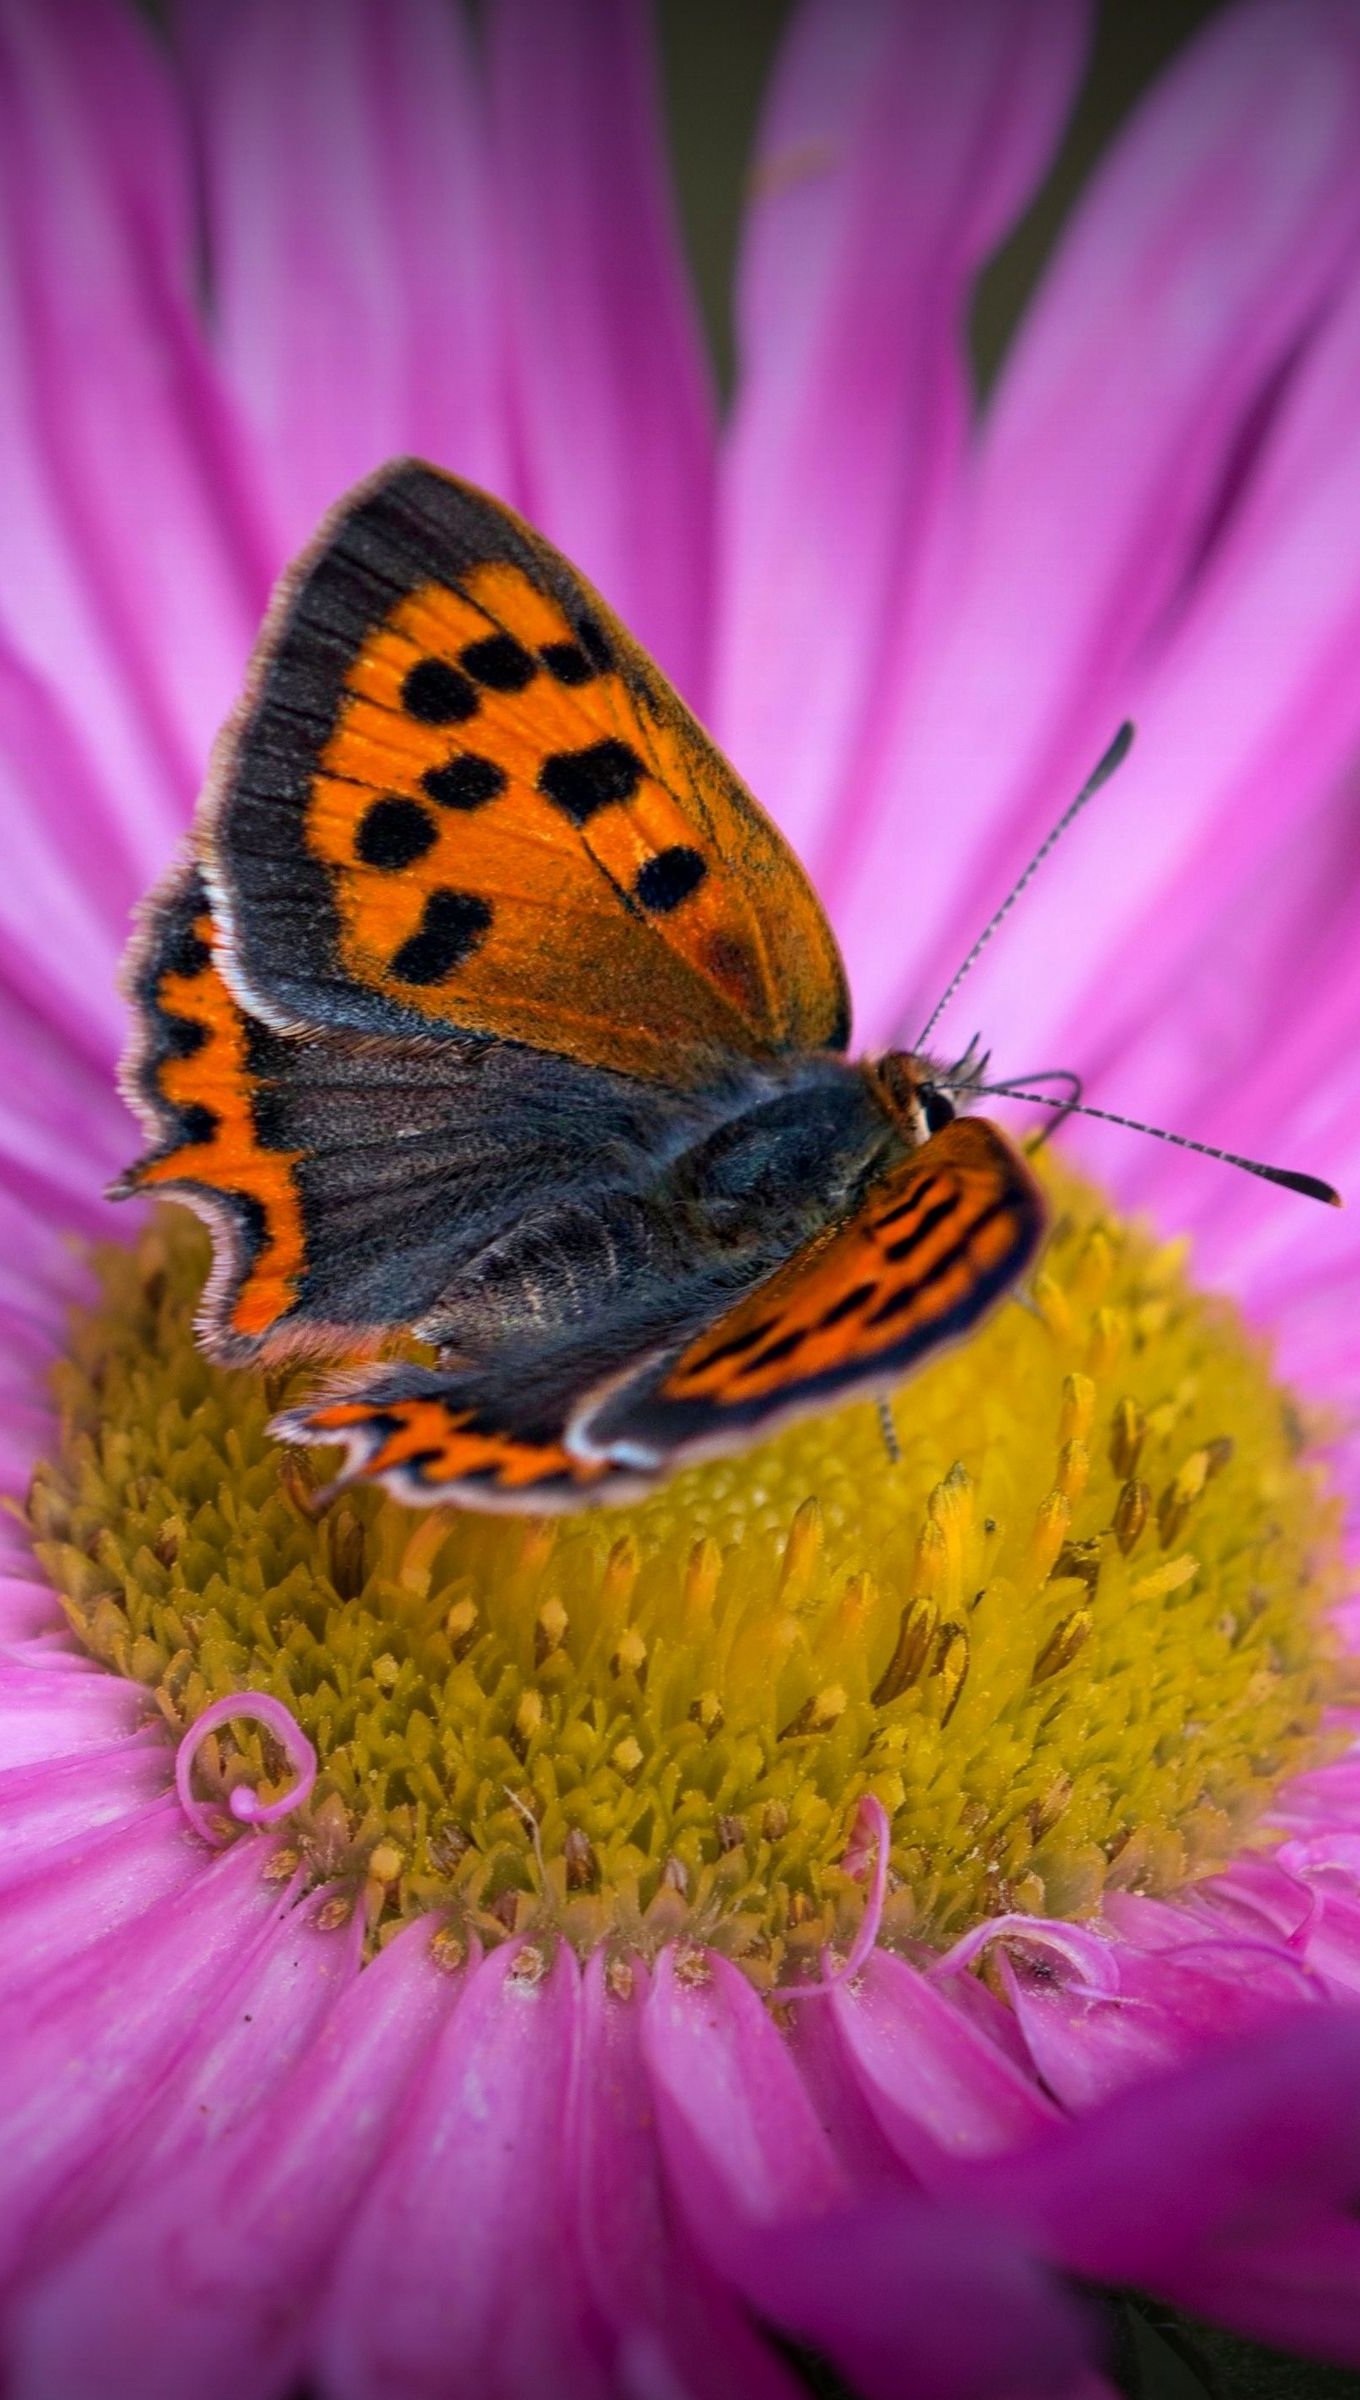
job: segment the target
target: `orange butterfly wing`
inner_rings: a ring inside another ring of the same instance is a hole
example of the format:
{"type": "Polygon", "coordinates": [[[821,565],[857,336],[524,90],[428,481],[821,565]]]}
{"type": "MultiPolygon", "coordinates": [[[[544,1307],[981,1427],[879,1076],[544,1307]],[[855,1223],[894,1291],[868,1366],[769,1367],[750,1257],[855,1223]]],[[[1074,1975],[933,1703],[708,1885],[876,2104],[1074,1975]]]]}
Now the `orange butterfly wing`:
{"type": "Polygon", "coordinates": [[[480,1031],[658,1081],[697,1085],[721,1075],[724,1060],[845,1046],[850,1025],[844,972],[818,900],[792,853],[644,653],[565,560],[498,503],[429,467],[409,462],[384,470],[337,510],[278,602],[258,653],[253,695],[218,756],[206,859],[235,983],[249,1008],[282,1029],[331,1025],[392,1032],[480,1031]]]}
{"type": "Polygon", "coordinates": [[[932,1351],[965,1332],[1011,1287],[1036,1250],[1046,1220],[1042,1194],[1019,1153],[997,1129],[983,1120],[958,1118],[872,1186],[854,1217],[815,1238],[692,1341],[587,1402],[568,1428],[567,1445],[579,1456],[644,1470],[730,1444],[859,1387],[884,1390],[932,1351]]]}
{"type": "Polygon", "coordinates": [[[128,986],[137,1012],[135,1037],[123,1071],[124,1093],[154,1139],[153,1151],[114,1184],[110,1197],[163,1193],[185,1199],[207,1219],[214,1233],[217,1261],[199,1313],[199,1334],[224,1356],[246,1356],[295,1302],[305,1270],[307,1245],[296,1150],[269,1145],[262,1137],[259,1106],[262,1084],[253,1053],[253,1029],[221,972],[221,944],[198,869],[180,867],[150,902],[129,959],[128,986]]]}
{"type": "MultiPolygon", "coordinates": [[[[395,1496],[415,1506],[462,1502],[493,1513],[568,1509],[603,1497],[612,1501],[622,1494],[607,1464],[575,1458],[555,1439],[523,1434],[491,1410],[464,1405],[452,1392],[389,1393],[380,1385],[368,1396],[326,1395],[283,1416],[270,1428],[277,1437],[304,1445],[344,1445],[347,1454],[343,1473],[330,1488],[333,1493],[351,1481],[381,1483],[395,1496]]],[[[646,1488],[634,1478],[629,1493],[646,1488]]]]}

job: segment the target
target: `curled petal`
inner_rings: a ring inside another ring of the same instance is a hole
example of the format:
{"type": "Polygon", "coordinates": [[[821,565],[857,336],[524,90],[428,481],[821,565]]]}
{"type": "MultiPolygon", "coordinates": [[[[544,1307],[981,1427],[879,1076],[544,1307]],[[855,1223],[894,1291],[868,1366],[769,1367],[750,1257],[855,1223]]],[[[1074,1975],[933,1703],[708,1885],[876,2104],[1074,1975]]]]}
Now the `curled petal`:
{"type": "Polygon", "coordinates": [[[286,1706],[268,1693],[249,1691],[227,1696],[206,1709],[182,1739],[176,1757],[175,1778],[177,1794],[188,1822],[204,1840],[216,1844],[221,1837],[213,1818],[193,1796],[191,1780],[193,1760],[205,1737],[225,1722],[244,1717],[263,1723],[281,1744],[297,1772],[296,1784],[275,1802],[265,1804],[249,1786],[235,1786],[226,1803],[232,1816],[242,1823],[273,1824],[305,1802],[315,1784],[317,1769],[316,1751],[286,1706]]]}
{"type": "Polygon", "coordinates": [[[968,1969],[993,1941],[1015,1941],[1030,1950],[1052,1950],[1076,1968],[1088,1984],[1105,1993],[1118,1990],[1118,1970],[1109,1943],[1098,1935],[1067,1924],[1013,1913],[986,1920],[961,1937],[935,1964],[931,1972],[939,1978],[968,1969]]]}

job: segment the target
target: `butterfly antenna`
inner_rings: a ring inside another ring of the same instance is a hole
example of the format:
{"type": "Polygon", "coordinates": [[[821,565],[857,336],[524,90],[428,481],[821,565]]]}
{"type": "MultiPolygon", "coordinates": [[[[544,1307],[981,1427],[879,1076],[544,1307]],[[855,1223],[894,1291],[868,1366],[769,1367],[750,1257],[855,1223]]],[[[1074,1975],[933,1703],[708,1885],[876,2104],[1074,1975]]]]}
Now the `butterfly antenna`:
{"type": "Polygon", "coordinates": [[[1129,1129],[1219,1161],[1301,1195],[1338,1207],[1345,1205],[1335,1188],[1321,1179],[1298,1171],[1283,1169],[1227,1151],[1180,1134],[1067,1098],[1059,1099],[1009,1083],[986,1087],[988,1095],[1029,1101],[1066,1115],[1077,1114],[1129,1129]]]}
{"type": "Polygon", "coordinates": [[[919,1054],[936,1025],[996,931],[1044,861],[1093,796],[1106,783],[1127,756],[1134,737],[1134,725],[1125,721],[1078,793],[1037,850],[960,965],[912,1048],[919,1054]]]}

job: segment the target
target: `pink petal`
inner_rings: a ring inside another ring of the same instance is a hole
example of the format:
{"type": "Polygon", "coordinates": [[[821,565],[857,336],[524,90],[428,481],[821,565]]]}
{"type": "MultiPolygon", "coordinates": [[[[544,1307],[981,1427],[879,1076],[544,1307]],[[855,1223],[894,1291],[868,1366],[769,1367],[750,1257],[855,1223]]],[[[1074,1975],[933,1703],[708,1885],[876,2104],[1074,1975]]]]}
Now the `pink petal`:
{"type": "Polygon", "coordinates": [[[489,16],[489,60],[495,121],[495,226],[509,312],[512,405],[523,509],[590,577],[689,700],[702,710],[706,691],[712,503],[712,402],[667,179],[646,13],[628,0],[504,0],[489,16]]]}
{"type": "MultiPolygon", "coordinates": [[[[1185,615],[1209,587],[1272,407],[1306,336],[1343,274],[1360,228],[1360,191],[1352,167],[1360,125],[1360,40],[1352,11],[1332,0],[1261,0],[1216,16],[1144,103],[1095,178],[1013,354],[984,436],[967,541],[931,653],[898,700],[864,791],[863,831],[839,917],[874,1023],[884,1025],[914,991],[911,1014],[929,1007],[970,938],[1178,638],[1185,615]],[[914,955],[909,963],[883,894],[909,892],[914,955]]],[[[1232,761],[1249,758],[1234,715],[1187,722],[1174,749],[1170,689],[1165,734],[1150,721],[1140,751],[1039,886],[996,968],[1013,1000],[991,1023],[1020,1043],[1039,1034],[1066,992],[1069,938],[1090,976],[1105,973],[1110,944],[1203,823],[1196,778],[1224,744],[1232,761]],[[1036,971],[1038,924],[1061,906],[1063,950],[1052,937],[1036,971]]],[[[1257,656],[1234,690],[1261,734],[1270,709],[1253,691],[1259,667],[1275,693],[1291,674],[1293,626],[1282,624],[1282,671],[1257,656]]],[[[985,1007],[993,987],[980,976],[969,1008],[985,1007]]]]}
{"type": "Polygon", "coordinates": [[[1345,2219],[1329,2216],[1306,2222],[1284,2234],[1273,2230],[1260,2244],[1233,2244],[1224,2257],[1197,2257],[1186,2273],[1169,2265],[1161,2287],[1173,2301],[1182,2289],[1188,2306],[1275,2347],[1360,2367],[1360,2227],[1345,2219]]]}
{"type": "MultiPolygon", "coordinates": [[[[1351,1754],[1293,1779],[1280,1795],[1276,1814],[1281,1822],[1297,1828],[1323,1829],[1339,1821],[1360,1819],[1360,1759],[1351,1754]]],[[[1240,1881],[1240,1868],[1233,1878],[1235,1887],[1240,1881]]]]}
{"type": "Polygon", "coordinates": [[[7,2279],[21,2262],[31,2262],[33,2241],[50,2209],[76,2197],[82,2172],[130,2134],[177,2063],[194,2045],[202,2010],[281,1905],[280,1887],[261,1875],[269,1854],[265,1844],[247,1841],[200,1871],[182,1891],[140,1912],[130,1924],[44,1980],[38,2008],[29,1994],[9,2001],[4,2013],[4,2089],[0,2099],[0,2274],[7,2279]]]}
{"type": "Polygon", "coordinates": [[[105,1745],[139,1729],[147,1715],[147,1695],[142,1688],[94,1668],[17,1667],[0,1658],[0,1767],[9,1768],[105,1745]]]}
{"type": "Polygon", "coordinates": [[[866,2400],[999,2400],[1094,2400],[1082,2369],[1099,2346],[1097,2323],[1086,2320],[1077,2302],[1025,2252],[952,2209],[899,2196],[886,2197],[811,2225],[795,2225],[745,2240],[746,2278],[763,2313],[829,2357],[866,2400]]]}
{"type": "Polygon", "coordinates": [[[1234,2243],[1276,2234],[1352,2197],[1360,2177],[1360,2017],[1351,2011],[1320,2008],[1296,2015],[1281,2028],[1238,2042],[1167,2075],[1147,2077],[1094,2113],[1060,2128],[1024,2153],[970,2170],[955,2187],[973,2205],[993,2209],[1067,2267],[1100,2282],[1130,2282],[1154,2289],[1190,2289],[1196,2260],[1234,2243]]]}
{"type": "Polygon", "coordinates": [[[204,2012],[195,2048],[148,2124],[139,2128],[129,2170],[132,2181],[143,2185],[255,2120],[257,2111],[270,2107],[359,1973],[364,1926],[361,1908],[337,1928],[319,1927],[316,1917],[331,1895],[324,1892],[278,1916],[235,1979],[226,1983],[213,2013],[204,2012]]]}
{"type": "Polygon", "coordinates": [[[125,1824],[166,1796],[171,1766],[170,1754],[164,1741],[151,1731],[99,1749],[0,1772],[0,1820],[5,1826],[4,1859],[0,1885],[40,1861],[47,1872],[72,1842],[81,1843],[101,1835],[106,1827],[125,1824]]]}
{"type": "Polygon", "coordinates": [[[35,1639],[67,1638],[65,1624],[50,1586],[33,1579],[31,1552],[22,1539],[14,1574],[0,1573],[0,1643],[12,1657],[16,1645],[35,1639]]]}
{"type": "Polygon", "coordinates": [[[90,1975],[89,1955],[102,1942],[139,1921],[162,1900],[178,1900],[200,1879],[206,1857],[201,1845],[186,1839],[177,1803],[167,1800],[141,1806],[134,1815],[73,1832],[53,1851],[18,1857],[0,1881],[7,1938],[0,1956],[0,2004],[27,2005],[40,2014],[49,1997],[69,1988],[79,1990],[90,1975]]]}
{"type": "Polygon", "coordinates": [[[160,870],[200,775],[208,741],[232,698],[266,586],[243,462],[192,326],[187,295],[193,258],[187,158],[163,55],[135,12],[110,0],[83,0],[58,14],[8,0],[0,21],[0,164],[8,232],[0,321],[0,455],[4,459],[8,514],[0,573],[0,620],[11,643],[75,705],[116,798],[122,834],[145,879],[160,870]]]}
{"type": "Polygon", "coordinates": [[[740,1970],[714,1953],[664,1951],[657,1963],[644,2026],[644,2045],[668,2176],[696,2245],[718,2274],[733,2273],[733,2246],[747,2228],[821,2213],[854,2197],[854,2186],[818,2122],[789,2053],[760,1999],[740,1970]]]}
{"type": "MultiPolygon", "coordinates": [[[[1316,1897],[1285,1862],[1286,1843],[1271,1855],[1242,1853],[1224,1872],[1188,1887],[1174,1902],[1162,1902],[1137,1894],[1112,1894],[1108,1911],[1120,1932],[1144,1948],[1164,1951],[1181,1948],[1187,1937],[1187,1923],[1205,1925],[1215,1933],[1250,1941],[1268,1937],[1296,1956],[1303,1957],[1316,1908],[1316,1897]]],[[[1279,1796],[1286,1806],[1292,1786],[1279,1796]]]]}
{"type": "Polygon", "coordinates": [[[48,1287],[62,1309],[90,1287],[88,1269],[72,1256],[71,1231],[106,1237],[116,1223],[127,1231],[129,1217],[118,1219],[101,1197],[104,1184],[139,1142],[128,1113],[115,1092],[106,1064],[97,1070],[20,997],[0,969],[0,1034],[5,1070],[0,1096],[0,1203],[6,1238],[0,1252],[0,1302],[36,1307],[48,1287]]]}
{"type": "Polygon", "coordinates": [[[280,9],[272,0],[186,0],[179,11],[183,44],[201,129],[217,348],[224,375],[258,441],[271,506],[273,567],[304,540],[345,488],[395,454],[412,452],[501,488],[508,474],[499,391],[499,310],[482,151],[483,106],[460,13],[433,0],[306,0],[280,9]]]}
{"type": "Polygon", "coordinates": [[[924,2181],[937,2181],[949,2158],[985,2155],[1031,2139],[1052,2122],[1054,2112],[1036,2085],[920,1974],[904,1961],[880,1951],[853,1988],[838,1992],[832,2002],[839,2030],[858,2079],[887,2138],[924,2181]]]}
{"type": "Polygon", "coordinates": [[[1022,1956],[1004,1961],[1004,1976],[1037,2073],[1059,2101],[1073,2111],[1088,2110],[1120,2089],[1212,2045],[1231,2039],[1309,1997],[1308,1981],[1299,1962],[1263,1943],[1246,1944],[1225,1939],[1196,1942],[1186,1926],[1178,1951],[1163,1950],[1149,1958],[1120,1950],[1117,1990],[1103,1993],[1068,1981],[1059,1971],[1040,1977],[1022,1956]]]}
{"type": "Polygon", "coordinates": [[[129,852],[116,804],[93,769],[49,685],[0,645],[0,802],[7,831],[5,876],[0,881],[0,970],[7,985],[76,1049],[107,1086],[119,1047],[122,1011],[115,993],[115,977],[133,901],[140,896],[138,867],[129,852]]]}
{"type": "MultiPolygon", "coordinates": [[[[1352,545],[1360,539],[1360,279],[1355,279],[1302,358],[1216,558],[1162,655],[1148,667],[1136,752],[1063,865],[998,961],[990,990],[1028,988],[1045,956],[1045,990],[1024,1008],[1026,1042],[1078,1057],[1117,1106],[1237,1149],[1344,1172],[1345,1156],[1314,1123],[1321,1079],[1360,1011],[1352,936],[1357,857],[1349,778],[1360,722],[1350,665],[1360,633],[1360,581],[1352,545]],[[1068,911],[1068,932],[1059,940],[1053,908],[1068,911]]],[[[1264,1217],[1294,1237],[1298,1206],[1166,1147],[1123,1140],[1118,1171],[1181,1224],[1264,1217]]],[[[1090,1144],[1090,1154],[1115,1163],[1117,1134],[1090,1144]]]]}
{"type": "Polygon", "coordinates": [[[584,1968],[574,2110],[569,2140],[574,2163],[573,2211],[579,2227],[581,2269],[592,2304],[616,2340],[616,2374],[629,2390],[741,2396],[741,2400],[792,2400],[800,2389],[759,2340],[721,2282],[704,2268],[667,2205],[640,2036],[649,1982],[641,1962],[610,1959],[597,1950],[584,1968]]]}
{"type": "MultiPolygon", "coordinates": [[[[281,1909],[257,1946],[248,1950],[238,1973],[229,1961],[191,2027],[192,2042],[172,2075],[149,2078],[143,2113],[84,2163],[63,2196],[55,2222],[44,2229],[44,2248],[64,2250],[114,2215],[139,2206],[132,2194],[145,2192],[256,2117],[256,2111],[270,2103],[357,1971],[361,1920],[356,1915],[342,1928],[322,1932],[315,1925],[316,1904],[303,1909],[281,1909]]],[[[275,1884],[281,1902],[288,1894],[275,1884]]]]}
{"type": "Polygon", "coordinates": [[[922,0],[881,0],[849,12],[832,0],[813,0],[795,16],[765,109],[738,291],[742,379],[724,464],[716,730],[825,889],[858,783],[857,751],[868,711],[907,668],[958,511],[971,404],[964,332],[971,281],[1043,173],[1081,70],[1088,16],[1082,0],[1022,9],[994,0],[951,11],[922,0]]]}
{"type": "Polygon", "coordinates": [[[416,2105],[387,2153],[340,2259],[318,2335],[324,2387],[339,2400],[443,2400],[451,2389],[530,2397],[548,2389],[565,2400],[604,2400],[608,2384],[590,2332],[572,2230],[565,2219],[564,2130],[579,2000],[576,1961],[562,1944],[549,1970],[541,1953],[528,1946],[496,1952],[474,1971],[428,2069],[416,2105]]]}
{"type": "Polygon", "coordinates": [[[408,1928],[346,1991],[266,2113],[116,2214],[22,2304],[17,2320],[14,2399],[96,2389],[108,2400],[233,2400],[276,2387],[295,2361],[299,2377],[318,2285],[332,2264],[341,2232],[385,2152],[402,2106],[457,1989],[428,1960],[429,1924],[408,1928]]]}
{"type": "MultiPolygon", "coordinates": [[[[1347,639],[1343,594],[1336,646],[1320,639],[1296,723],[1285,729],[1291,753],[1267,755],[1254,793],[1238,785],[1238,814],[1251,829],[1245,851],[1255,851],[1257,818],[1268,828],[1269,853],[1243,877],[1237,848],[1216,828],[1218,917],[1210,922],[1202,881],[1212,864],[1204,844],[1165,902],[1177,1001],[1121,1023],[1102,1002],[1107,1035],[1099,1067],[1102,1092],[1157,1105],[1158,1120],[1202,1140],[1352,1182],[1360,1162],[1346,1058],[1360,1022],[1360,987],[1351,935],[1359,864],[1348,777],[1335,778],[1336,755],[1348,759],[1358,732],[1339,665],[1347,639]]],[[[1253,1293],[1286,1263],[1293,1285],[1305,1288],[1310,1274],[1334,1281],[1339,1245],[1349,1244],[1345,1223],[1301,1207],[1258,1182],[1217,1170],[1184,1151],[1083,1127],[1083,1144],[1092,1161],[1114,1173],[1130,1205],[1154,1205],[1163,1221],[1196,1234],[1202,1273],[1253,1293]]],[[[1312,541],[1341,499],[1320,452],[1312,541]]],[[[1333,601],[1322,577],[1309,578],[1325,609],[1333,601]]],[[[1274,566],[1285,589],[1284,560],[1262,560],[1261,577],[1274,566]]],[[[1360,332],[1360,305],[1345,313],[1360,332]]],[[[1208,690],[1205,708],[1223,703],[1208,690]]]]}
{"type": "Polygon", "coordinates": [[[802,2003],[789,2008],[784,2040],[812,2108],[848,2179],[860,2187],[890,2186],[899,2190],[904,2179],[902,2160],[886,2136],[875,2109],[873,2096],[863,2090],[837,2023],[836,2011],[823,2005],[802,2003]]]}

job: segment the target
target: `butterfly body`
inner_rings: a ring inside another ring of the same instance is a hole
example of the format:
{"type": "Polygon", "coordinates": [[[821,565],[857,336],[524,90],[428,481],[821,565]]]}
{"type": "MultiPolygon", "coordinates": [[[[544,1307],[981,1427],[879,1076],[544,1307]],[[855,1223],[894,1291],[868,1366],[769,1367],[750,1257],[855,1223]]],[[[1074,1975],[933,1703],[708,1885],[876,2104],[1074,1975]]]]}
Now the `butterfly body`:
{"type": "Polygon", "coordinates": [[[285,1438],[345,1443],[348,1475],[376,1477],[407,1499],[541,1509],[630,1496],[680,1460],[726,1446],[841,1391],[880,1389],[979,1315],[1018,1275],[1040,1237],[1042,1206],[1023,1162],[994,1128],[953,1116],[923,1060],[849,1061],[845,980],[829,929],[797,863],[653,667],[567,564],[499,505],[431,469],[405,461],[350,496],[279,594],[240,713],[222,736],[189,855],[148,905],[128,970],[136,1025],[124,1081],[153,1147],[117,1188],[183,1197],[209,1218],[217,1257],[199,1323],[207,1347],[234,1363],[311,1353],[366,1363],[280,1424],[285,1438]],[[434,1353],[430,1366],[374,1363],[373,1352],[411,1333],[434,1353]]]}

